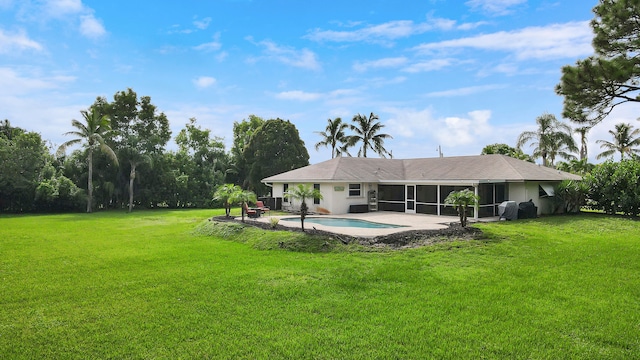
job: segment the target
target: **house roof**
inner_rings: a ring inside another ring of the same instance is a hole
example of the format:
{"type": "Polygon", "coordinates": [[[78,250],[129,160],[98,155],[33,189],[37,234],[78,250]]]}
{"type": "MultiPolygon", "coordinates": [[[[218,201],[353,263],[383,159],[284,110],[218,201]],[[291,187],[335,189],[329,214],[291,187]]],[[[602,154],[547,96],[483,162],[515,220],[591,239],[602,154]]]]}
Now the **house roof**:
{"type": "Polygon", "coordinates": [[[568,179],[581,180],[580,176],[535,164],[503,155],[486,155],[432,158],[404,159],[391,159],[348,157],[340,157],[265,178],[261,181],[266,183],[281,182],[361,182],[382,183],[405,182],[444,182],[449,181],[462,182],[497,182],[504,181],[511,182],[534,181],[559,181],[568,179]]]}

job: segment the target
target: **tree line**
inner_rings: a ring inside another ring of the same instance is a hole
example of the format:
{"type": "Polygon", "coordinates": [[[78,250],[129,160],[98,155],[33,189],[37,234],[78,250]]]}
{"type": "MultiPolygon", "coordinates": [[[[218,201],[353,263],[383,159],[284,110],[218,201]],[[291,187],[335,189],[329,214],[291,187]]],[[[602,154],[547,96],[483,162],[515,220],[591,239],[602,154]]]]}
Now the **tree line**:
{"type": "MultiPolygon", "coordinates": [[[[227,152],[222,138],[212,135],[211,130],[202,128],[194,117],[173,137],[178,150],[167,150],[167,144],[172,138],[168,117],[159,111],[148,96],[139,97],[132,89],[116,92],[111,101],[99,96],[87,110],[82,110],[80,120],[71,119],[71,130],[65,134],[69,139],[56,149],[51,149],[38,133],[12,126],[8,119],[0,122],[0,212],[57,211],[76,211],[84,208],[88,212],[98,209],[126,209],[130,211],[135,207],[154,208],[158,207],[179,208],[222,206],[224,199],[213,195],[223,185],[237,186],[260,196],[269,194],[270,189],[260,182],[262,178],[309,165],[309,154],[294,124],[279,118],[266,120],[254,115],[233,123],[233,140],[231,149],[227,152]]],[[[383,139],[391,137],[378,131],[384,126],[377,121],[377,116],[373,113],[368,117],[356,115],[361,122],[352,128],[355,134],[349,140],[350,147],[363,142],[359,155],[366,156],[369,148],[381,154],[390,154],[383,146],[383,139]]]]}

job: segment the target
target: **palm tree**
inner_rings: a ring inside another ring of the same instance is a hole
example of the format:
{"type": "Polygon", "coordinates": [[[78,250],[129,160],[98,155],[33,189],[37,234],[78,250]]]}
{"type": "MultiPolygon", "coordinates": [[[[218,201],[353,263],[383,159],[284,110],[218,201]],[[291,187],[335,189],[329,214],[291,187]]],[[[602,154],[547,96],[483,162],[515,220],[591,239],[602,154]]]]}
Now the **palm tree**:
{"type": "Polygon", "coordinates": [[[619,152],[621,156],[621,160],[625,158],[625,154],[632,156],[635,154],[640,154],[640,150],[635,148],[636,147],[640,146],[640,129],[636,129],[630,124],[620,123],[615,125],[615,131],[611,130],[607,131],[613,136],[614,141],[612,142],[601,140],[597,140],[596,143],[599,143],[601,149],[607,149],[598,155],[597,159],[608,157],[612,157],[617,152],[619,152]]]}
{"type": "Polygon", "coordinates": [[[145,164],[150,164],[152,161],[150,156],[141,152],[142,151],[135,146],[129,146],[124,148],[119,152],[121,157],[122,158],[126,159],[130,166],[129,183],[129,199],[128,212],[132,212],[133,207],[134,189],[134,181],[136,177],[136,171],[138,166],[145,164]]]}
{"type": "Polygon", "coordinates": [[[241,212],[242,222],[244,222],[245,216],[245,208],[248,203],[253,202],[257,200],[256,194],[254,192],[247,190],[243,190],[239,189],[239,190],[233,193],[232,194],[229,200],[232,203],[239,203],[241,207],[241,212]]]}
{"type": "Polygon", "coordinates": [[[460,222],[462,227],[466,227],[467,223],[467,214],[469,206],[473,206],[477,205],[480,200],[479,196],[475,194],[475,193],[468,189],[465,189],[460,191],[453,191],[446,197],[444,201],[445,205],[451,205],[455,207],[459,215],[460,222]]]}
{"type": "Polygon", "coordinates": [[[304,221],[308,212],[308,207],[306,203],[306,199],[322,199],[323,197],[319,190],[311,187],[307,185],[299,184],[297,186],[287,191],[284,196],[288,199],[296,199],[301,201],[300,211],[300,215],[302,231],[304,232],[304,221]]]}
{"type": "Polygon", "coordinates": [[[531,142],[531,146],[535,147],[532,155],[533,159],[542,158],[543,166],[554,166],[555,157],[559,156],[568,160],[574,157],[569,152],[578,150],[571,135],[572,131],[571,127],[557,120],[554,115],[546,113],[535,119],[538,126],[536,131],[525,131],[520,134],[517,140],[516,147],[520,149],[525,144],[531,142]]]}
{"type": "Polygon", "coordinates": [[[574,131],[580,135],[581,144],[580,151],[580,160],[585,160],[588,158],[587,143],[587,134],[591,129],[591,127],[587,126],[585,127],[580,127],[576,129],[574,131]]]}
{"type": "Polygon", "coordinates": [[[81,113],[86,123],[85,124],[77,120],[73,119],[71,123],[77,130],[68,132],[63,135],[74,135],[76,138],[63,143],[58,149],[58,154],[63,155],[65,151],[69,146],[84,143],[83,147],[87,149],[88,167],[88,189],[87,212],[92,212],[92,208],[93,186],[92,182],[93,170],[93,152],[96,148],[102,151],[118,166],[118,160],[116,155],[112,149],[106,143],[104,137],[111,131],[109,118],[105,115],[100,115],[96,110],[82,110],[81,113]]]}
{"type": "Polygon", "coordinates": [[[350,146],[355,146],[358,142],[362,142],[362,145],[358,152],[358,157],[367,157],[367,150],[371,149],[385,159],[387,155],[391,156],[391,153],[384,148],[384,139],[393,138],[391,135],[379,133],[384,126],[384,125],[377,121],[380,118],[372,112],[369,117],[359,114],[355,115],[352,120],[355,124],[350,126],[351,130],[355,132],[355,135],[350,136],[348,142],[350,146]]]}
{"type": "Polygon", "coordinates": [[[226,184],[220,185],[217,189],[214,194],[214,199],[219,200],[224,202],[226,217],[230,217],[232,201],[234,194],[242,191],[241,187],[233,184],[228,183],[226,184]]]}
{"type": "Polygon", "coordinates": [[[314,145],[317,151],[320,147],[325,147],[330,146],[332,150],[332,158],[340,156],[344,153],[350,156],[347,150],[349,146],[348,139],[350,138],[345,134],[345,130],[349,128],[348,124],[342,122],[342,118],[338,117],[333,120],[329,119],[325,131],[320,132],[316,131],[315,133],[319,134],[323,139],[314,145]]]}

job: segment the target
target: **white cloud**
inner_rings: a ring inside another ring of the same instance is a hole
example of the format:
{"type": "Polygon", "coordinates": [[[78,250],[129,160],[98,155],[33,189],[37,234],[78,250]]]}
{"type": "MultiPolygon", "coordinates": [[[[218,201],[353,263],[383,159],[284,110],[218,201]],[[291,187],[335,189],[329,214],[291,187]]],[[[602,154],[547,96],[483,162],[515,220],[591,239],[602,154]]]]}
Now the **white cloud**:
{"type": "Polygon", "coordinates": [[[593,54],[591,43],[593,35],[588,21],[563,23],[541,27],[530,27],[515,31],[506,31],[432,43],[428,43],[417,46],[414,50],[427,53],[437,50],[470,48],[474,49],[500,51],[513,53],[519,60],[530,59],[542,59],[574,58],[593,54]]]}
{"type": "Polygon", "coordinates": [[[323,94],[317,93],[313,93],[296,90],[294,91],[289,91],[281,92],[275,95],[276,98],[284,100],[310,101],[318,100],[323,97],[323,94]]]}
{"type": "Polygon", "coordinates": [[[44,5],[44,10],[46,14],[54,18],[66,16],[70,14],[77,14],[82,12],[85,8],[83,5],[81,0],[47,0],[44,5]]]}
{"type": "Polygon", "coordinates": [[[212,77],[205,76],[201,76],[196,79],[193,80],[193,82],[197,87],[202,89],[207,88],[215,84],[216,83],[216,79],[212,77]]]}
{"type": "Polygon", "coordinates": [[[489,123],[491,115],[491,111],[487,110],[477,110],[468,113],[468,118],[454,117],[448,117],[441,121],[439,125],[445,125],[437,130],[436,134],[436,138],[441,143],[445,144],[450,147],[464,145],[469,145],[479,141],[481,144],[483,139],[493,131],[489,123]]]}
{"type": "MultiPolygon", "coordinates": [[[[469,30],[485,24],[487,22],[465,23],[458,25],[456,21],[451,19],[428,17],[427,22],[415,23],[410,20],[397,20],[375,25],[367,25],[359,29],[353,30],[324,30],[316,28],[303,37],[312,41],[323,42],[362,42],[379,43],[385,45],[392,45],[392,40],[418,35],[433,30],[469,30]]],[[[352,28],[362,23],[352,23],[347,27],[352,28]]]]}
{"type": "Polygon", "coordinates": [[[102,37],[106,32],[101,20],[95,17],[93,9],[83,4],[81,0],[46,0],[38,2],[24,2],[21,7],[19,14],[24,20],[46,22],[52,20],[67,22],[77,27],[78,32],[83,36],[88,38],[95,39],[102,37]]]}
{"type": "Polygon", "coordinates": [[[370,69],[393,68],[401,66],[405,64],[409,60],[405,57],[395,57],[393,58],[385,58],[371,61],[361,62],[356,62],[353,66],[353,70],[360,72],[364,72],[370,69]]]}
{"type": "Polygon", "coordinates": [[[222,46],[221,42],[220,41],[220,33],[218,32],[213,36],[213,40],[212,42],[204,43],[194,47],[195,50],[208,52],[220,50],[222,46]]]}
{"type": "Polygon", "coordinates": [[[404,141],[400,138],[413,139],[420,139],[425,143],[440,144],[449,148],[453,148],[457,146],[475,144],[484,144],[494,133],[490,124],[491,110],[478,110],[469,112],[467,117],[450,117],[436,118],[431,108],[419,110],[408,108],[389,108],[383,110],[390,115],[390,119],[386,122],[388,129],[387,133],[391,134],[399,141],[404,141]]]}
{"type": "Polygon", "coordinates": [[[80,27],[80,31],[82,35],[88,38],[96,39],[101,37],[105,35],[106,31],[100,20],[96,19],[91,13],[87,15],[83,15],[80,17],[81,21],[80,27]]]}
{"type": "Polygon", "coordinates": [[[16,51],[28,50],[32,50],[39,51],[43,50],[43,46],[39,43],[29,38],[27,34],[22,29],[16,33],[6,33],[0,28],[0,54],[7,53],[12,53],[16,51]]]}
{"type": "Polygon", "coordinates": [[[403,69],[403,71],[411,73],[415,73],[439,70],[453,64],[453,59],[433,59],[433,60],[417,62],[403,69]]]}
{"type": "Polygon", "coordinates": [[[505,85],[492,84],[494,85],[488,85],[465,87],[461,88],[442,91],[432,92],[429,93],[425,96],[432,97],[450,97],[465,96],[484,92],[499,89],[505,88],[507,86],[505,85]]]}
{"type": "Polygon", "coordinates": [[[206,17],[201,20],[195,20],[193,23],[195,27],[201,30],[203,30],[207,29],[210,24],[212,20],[210,17],[206,17]]]}
{"type": "Polygon", "coordinates": [[[521,4],[526,3],[527,0],[468,0],[465,4],[473,10],[481,10],[492,14],[499,15],[504,15],[508,14],[512,12],[511,8],[521,4]]]}
{"type": "MultiPolygon", "coordinates": [[[[291,47],[281,46],[270,40],[264,40],[254,44],[263,48],[263,57],[272,60],[277,61],[290,66],[313,70],[320,70],[321,66],[317,59],[317,57],[315,53],[307,49],[297,50],[291,47]]],[[[256,61],[256,59],[250,59],[250,61],[256,61]]],[[[251,38],[246,39],[253,42],[251,38]]]]}
{"type": "Polygon", "coordinates": [[[411,138],[428,136],[432,129],[436,121],[430,108],[421,110],[402,108],[389,108],[384,111],[390,114],[389,120],[385,123],[389,127],[388,133],[393,135],[395,137],[402,137],[411,138]]]}
{"type": "Polygon", "coordinates": [[[27,94],[43,90],[48,90],[60,88],[66,83],[73,82],[77,78],[70,76],[57,75],[51,76],[38,76],[37,71],[30,76],[26,76],[10,68],[4,67],[0,69],[0,94],[9,95],[20,95],[27,94]]]}

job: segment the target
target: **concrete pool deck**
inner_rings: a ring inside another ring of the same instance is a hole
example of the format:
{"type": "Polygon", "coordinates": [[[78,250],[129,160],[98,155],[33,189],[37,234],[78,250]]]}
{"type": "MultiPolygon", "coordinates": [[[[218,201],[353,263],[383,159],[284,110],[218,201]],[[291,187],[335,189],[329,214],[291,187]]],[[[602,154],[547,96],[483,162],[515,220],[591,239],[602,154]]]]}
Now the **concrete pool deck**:
{"type": "MultiPolygon", "coordinates": [[[[340,234],[357,237],[370,237],[383,236],[405,231],[422,230],[435,230],[448,228],[449,223],[459,222],[458,216],[440,216],[420,214],[409,214],[393,212],[369,212],[371,213],[331,215],[308,215],[305,221],[305,229],[313,229],[314,227],[318,230],[327,231],[340,234]],[[313,217],[320,218],[333,218],[356,219],[385,224],[400,225],[405,227],[391,228],[371,228],[349,227],[338,227],[316,224],[311,222],[313,217]]],[[[293,214],[273,216],[266,215],[256,219],[249,219],[249,221],[256,221],[268,223],[270,218],[283,218],[298,217],[298,221],[279,221],[278,225],[294,228],[300,228],[299,215],[293,214]]]]}

